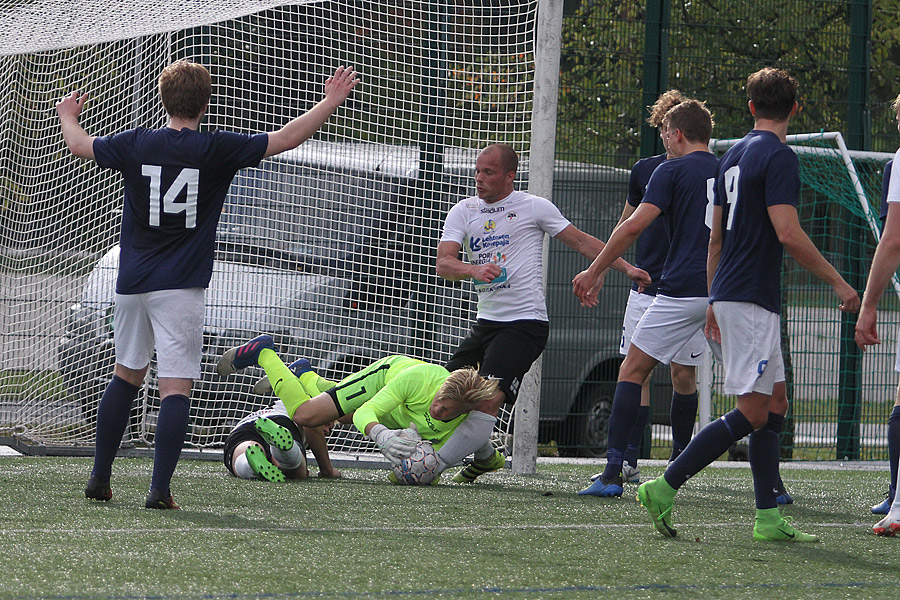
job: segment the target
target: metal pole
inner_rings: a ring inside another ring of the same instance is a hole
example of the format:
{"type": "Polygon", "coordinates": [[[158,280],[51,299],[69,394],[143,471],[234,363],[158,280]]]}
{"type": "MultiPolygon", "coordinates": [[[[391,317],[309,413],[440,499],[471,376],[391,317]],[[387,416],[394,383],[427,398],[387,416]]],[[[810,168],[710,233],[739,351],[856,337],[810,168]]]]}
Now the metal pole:
{"type": "MultiPolygon", "coordinates": [[[[555,149],[556,124],[563,2],[559,0],[539,0],[537,31],[535,50],[535,73],[531,139],[528,164],[528,191],[536,195],[551,198],[552,192],[555,149]]],[[[515,406],[512,471],[517,474],[533,474],[536,470],[536,459],[539,417],[541,357],[535,363],[524,381],[515,406]]],[[[546,238],[544,244],[542,281],[546,289],[546,276],[548,247],[546,238]]]]}

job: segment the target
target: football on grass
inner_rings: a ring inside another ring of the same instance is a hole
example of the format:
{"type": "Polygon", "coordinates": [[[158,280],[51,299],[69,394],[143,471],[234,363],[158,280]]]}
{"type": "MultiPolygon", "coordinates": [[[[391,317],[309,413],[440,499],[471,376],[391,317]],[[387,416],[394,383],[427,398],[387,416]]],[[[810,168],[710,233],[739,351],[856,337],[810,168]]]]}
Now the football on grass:
{"type": "Polygon", "coordinates": [[[400,464],[391,468],[401,484],[412,485],[430,485],[438,475],[438,460],[436,452],[429,442],[419,441],[411,458],[403,459],[400,464]]]}

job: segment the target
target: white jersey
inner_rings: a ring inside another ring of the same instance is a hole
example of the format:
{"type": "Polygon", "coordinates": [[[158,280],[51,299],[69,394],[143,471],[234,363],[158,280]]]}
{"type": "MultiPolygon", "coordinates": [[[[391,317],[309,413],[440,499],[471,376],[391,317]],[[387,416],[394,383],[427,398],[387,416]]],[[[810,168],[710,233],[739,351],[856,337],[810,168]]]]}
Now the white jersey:
{"type": "Polygon", "coordinates": [[[248,423],[253,423],[259,418],[264,417],[269,418],[280,415],[282,416],[289,417],[286,409],[283,403],[280,399],[276,399],[272,406],[258,410],[245,416],[235,425],[234,430],[248,423]]]}
{"type": "Polygon", "coordinates": [[[543,238],[545,233],[553,238],[571,224],[553,203],[544,198],[520,191],[515,191],[504,199],[490,204],[477,197],[470,197],[459,202],[447,213],[441,242],[458,242],[462,247],[470,264],[480,265],[495,262],[501,269],[501,274],[490,283],[473,280],[478,297],[477,318],[503,322],[518,320],[548,320],[542,277],[543,238]]]}

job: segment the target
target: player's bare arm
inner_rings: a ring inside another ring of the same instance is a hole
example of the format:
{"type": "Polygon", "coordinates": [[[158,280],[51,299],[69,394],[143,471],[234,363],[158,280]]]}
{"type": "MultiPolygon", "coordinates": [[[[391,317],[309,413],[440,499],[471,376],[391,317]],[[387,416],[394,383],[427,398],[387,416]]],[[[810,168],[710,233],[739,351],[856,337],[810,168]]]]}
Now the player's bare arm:
{"type": "Polygon", "coordinates": [[[858,312],[860,305],[860,299],[858,294],[840,275],[836,270],[821,254],[800,226],[796,207],[788,204],[779,204],[768,207],[768,213],[779,240],[787,251],[798,263],[812,274],[831,286],[842,302],[839,307],[843,312],[858,312]]]}
{"type": "MultiPolygon", "coordinates": [[[[708,290],[711,289],[712,281],[718,266],[721,255],[722,241],[722,230],[721,226],[722,214],[722,207],[716,204],[713,208],[712,223],[710,234],[708,247],[707,268],[707,280],[708,290]]],[[[704,328],[704,332],[707,338],[719,343],[721,343],[721,334],[712,309],[712,304],[707,309],[706,320],[706,324],[704,328]]]]}
{"type": "MultiPolygon", "coordinates": [[[[653,220],[659,216],[660,212],[659,208],[649,203],[642,203],[629,218],[614,230],[608,241],[589,267],[573,278],[573,291],[580,301],[583,307],[595,306],[598,302],[597,295],[602,286],[601,274],[615,262],[634,242],[653,220]]],[[[641,281],[635,280],[640,284],[645,286],[650,284],[649,275],[643,272],[647,279],[641,281]]]]}
{"type": "Polygon", "coordinates": [[[860,311],[855,330],[855,341],[862,350],[869,346],[880,344],[880,340],[877,333],[877,308],[884,291],[900,264],[900,203],[888,203],[888,212],[883,233],[876,249],[864,293],[860,311]]]}
{"type": "Polygon", "coordinates": [[[490,282],[501,274],[501,269],[497,264],[491,263],[480,265],[474,265],[466,263],[459,259],[461,247],[459,243],[455,242],[444,241],[439,243],[437,252],[436,265],[436,273],[442,278],[451,281],[458,281],[470,278],[485,282],[490,282]]]}
{"type": "Polygon", "coordinates": [[[333,76],[326,80],[324,98],[307,112],[291,121],[279,130],[269,133],[268,145],[264,156],[268,157],[295,148],[314,134],[346,99],[352,90],[359,82],[356,71],[351,67],[339,66],[333,76]]]}
{"type": "Polygon", "coordinates": [[[79,123],[79,117],[85,103],[88,98],[88,94],[79,94],[79,92],[73,92],[58,101],[56,105],[56,111],[59,118],[64,139],[68,148],[77,157],[94,160],[93,143],[95,138],[86,133],[79,123]]]}
{"type": "MultiPolygon", "coordinates": [[[[598,256],[605,246],[604,242],[593,236],[579,230],[574,225],[570,225],[554,237],[590,260],[594,260],[598,256]]],[[[646,272],[638,268],[621,258],[617,258],[609,267],[624,273],[632,280],[643,286],[649,285],[650,281],[649,276],[646,272]]]]}

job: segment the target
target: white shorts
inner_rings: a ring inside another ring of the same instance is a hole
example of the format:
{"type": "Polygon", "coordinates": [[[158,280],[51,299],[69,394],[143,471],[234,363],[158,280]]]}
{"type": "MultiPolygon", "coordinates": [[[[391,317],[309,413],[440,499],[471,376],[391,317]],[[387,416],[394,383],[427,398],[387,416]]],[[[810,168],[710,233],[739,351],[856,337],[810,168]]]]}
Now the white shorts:
{"type": "MultiPolygon", "coordinates": [[[[635,329],[643,316],[654,300],[656,296],[640,293],[631,288],[623,320],[622,335],[619,351],[623,356],[627,356],[635,329]]],[[[672,358],[670,362],[687,366],[698,366],[702,364],[702,358],[707,342],[702,327],[672,358]]]]}
{"type": "Polygon", "coordinates": [[[639,322],[632,337],[632,341],[639,349],[660,362],[667,364],[673,361],[686,366],[701,366],[706,342],[703,332],[708,298],[704,297],[677,298],[659,294],[639,322]]]}
{"type": "Polygon", "coordinates": [[[712,305],[722,337],[721,351],[725,375],[723,393],[729,395],[743,395],[752,392],[771,394],[775,383],[785,381],[784,365],[781,348],[781,328],[779,315],[752,303],[719,301],[712,305]]]}
{"type": "Polygon", "coordinates": [[[117,295],[114,316],[114,337],[116,362],[127,368],[138,370],[148,366],[155,348],[157,355],[158,377],[199,379],[203,336],[203,322],[205,311],[205,288],[190,288],[188,289],[162,290],[140,294],[117,295]]]}
{"type": "Polygon", "coordinates": [[[898,335],[897,345],[896,349],[895,370],[895,371],[900,372],[900,335],[898,335]]]}

